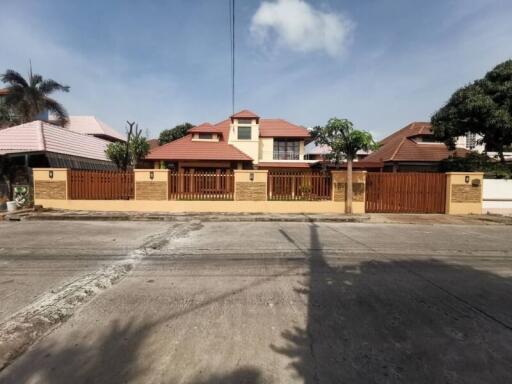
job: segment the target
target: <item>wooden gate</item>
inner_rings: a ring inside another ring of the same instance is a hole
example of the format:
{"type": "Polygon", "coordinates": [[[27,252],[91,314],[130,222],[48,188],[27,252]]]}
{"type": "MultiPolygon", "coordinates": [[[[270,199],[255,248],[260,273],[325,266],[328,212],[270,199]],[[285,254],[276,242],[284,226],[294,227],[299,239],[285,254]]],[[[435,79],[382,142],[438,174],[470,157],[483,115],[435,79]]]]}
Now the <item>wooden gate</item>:
{"type": "Polygon", "coordinates": [[[366,180],[366,212],[373,213],[445,213],[446,189],[446,175],[443,173],[368,173],[366,180]]]}

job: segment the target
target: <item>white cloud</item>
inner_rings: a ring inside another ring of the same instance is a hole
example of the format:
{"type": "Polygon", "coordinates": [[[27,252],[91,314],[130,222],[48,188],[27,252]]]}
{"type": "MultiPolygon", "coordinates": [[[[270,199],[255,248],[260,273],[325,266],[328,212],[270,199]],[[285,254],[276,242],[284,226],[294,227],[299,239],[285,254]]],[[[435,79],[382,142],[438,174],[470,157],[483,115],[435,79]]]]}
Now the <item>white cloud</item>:
{"type": "Polygon", "coordinates": [[[351,20],[337,13],[324,12],[314,8],[303,0],[278,0],[276,1],[264,1],[253,16],[251,24],[251,33],[259,42],[268,42],[275,37],[278,46],[285,46],[292,50],[301,52],[324,51],[333,56],[341,55],[350,39],[354,24],[351,20]]]}

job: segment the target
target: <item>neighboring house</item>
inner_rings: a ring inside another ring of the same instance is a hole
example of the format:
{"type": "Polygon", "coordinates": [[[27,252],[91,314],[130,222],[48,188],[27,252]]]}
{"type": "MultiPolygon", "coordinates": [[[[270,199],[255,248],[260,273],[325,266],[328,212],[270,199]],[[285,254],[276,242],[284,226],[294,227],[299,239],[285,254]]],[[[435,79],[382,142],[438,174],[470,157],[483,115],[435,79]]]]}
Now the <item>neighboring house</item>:
{"type": "Polygon", "coordinates": [[[69,123],[64,127],[71,131],[86,135],[93,136],[110,142],[121,141],[123,142],[126,141],[126,137],[105,123],[94,116],[69,116],[69,123]]]}
{"type": "MultiPolygon", "coordinates": [[[[318,145],[313,141],[305,145],[305,159],[318,161],[325,162],[330,162],[328,155],[330,154],[331,150],[330,146],[324,145],[318,145]]],[[[360,150],[356,153],[357,157],[354,161],[359,161],[363,159],[370,153],[365,151],[360,150]]]]}
{"type": "Polygon", "coordinates": [[[379,142],[380,148],[369,155],[359,163],[359,166],[363,166],[370,170],[375,170],[378,168],[383,171],[437,171],[440,161],[445,159],[452,155],[464,156],[469,152],[462,147],[452,151],[443,143],[436,140],[433,135],[431,124],[426,122],[414,122],[387,137],[379,142]]]}
{"type": "Polygon", "coordinates": [[[45,167],[68,168],[98,170],[115,169],[115,165],[104,154],[109,141],[70,131],[64,128],[41,121],[34,121],[29,123],[11,127],[0,130],[0,156],[8,157],[14,165],[30,168],[37,167],[45,167]]]}
{"type": "MultiPolygon", "coordinates": [[[[465,136],[459,137],[456,142],[456,148],[462,148],[480,153],[487,153],[488,156],[492,158],[498,158],[497,152],[486,152],[485,148],[485,145],[480,142],[482,138],[480,135],[473,133],[468,132],[465,136]]],[[[512,161],[512,151],[504,151],[504,156],[507,161],[512,161]]]]}
{"type": "Polygon", "coordinates": [[[155,167],[159,167],[162,160],[169,167],[176,169],[196,169],[207,170],[230,169],[309,169],[312,162],[304,160],[304,140],[310,136],[306,128],[293,124],[282,119],[265,119],[261,118],[251,111],[243,110],[231,116],[230,118],[216,124],[204,123],[189,130],[185,137],[153,149],[145,159],[154,161],[155,167]]]}

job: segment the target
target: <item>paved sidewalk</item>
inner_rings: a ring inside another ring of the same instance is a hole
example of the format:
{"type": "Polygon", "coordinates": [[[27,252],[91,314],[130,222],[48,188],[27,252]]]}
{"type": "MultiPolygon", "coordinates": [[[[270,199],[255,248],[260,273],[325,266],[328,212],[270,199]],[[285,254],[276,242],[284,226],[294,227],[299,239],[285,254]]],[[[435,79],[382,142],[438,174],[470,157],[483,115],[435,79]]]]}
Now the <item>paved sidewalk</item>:
{"type": "Polygon", "coordinates": [[[375,224],[415,224],[436,225],[441,224],[464,225],[512,225],[512,217],[492,214],[474,215],[417,214],[391,214],[385,213],[379,214],[347,215],[342,213],[322,214],[302,214],[228,213],[180,213],[158,212],[114,212],[55,210],[46,209],[37,211],[26,211],[5,216],[5,220],[51,221],[55,220],[88,221],[152,221],[183,222],[193,220],[199,220],[203,222],[345,222],[358,223],[367,222],[375,224]]]}

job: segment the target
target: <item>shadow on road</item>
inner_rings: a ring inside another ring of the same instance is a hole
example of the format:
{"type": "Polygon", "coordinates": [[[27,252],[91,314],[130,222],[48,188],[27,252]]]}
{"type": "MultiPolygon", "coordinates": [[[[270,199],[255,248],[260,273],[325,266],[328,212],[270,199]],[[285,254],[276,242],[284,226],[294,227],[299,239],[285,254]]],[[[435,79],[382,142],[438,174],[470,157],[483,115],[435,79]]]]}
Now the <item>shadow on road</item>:
{"type": "Polygon", "coordinates": [[[461,383],[512,382],[512,280],[466,266],[448,264],[438,261],[386,260],[375,254],[376,260],[350,265],[345,261],[342,265],[323,254],[316,225],[310,225],[310,234],[309,275],[307,325],[305,329],[295,328],[285,331],[282,335],[286,342],[286,347],[270,346],[275,352],[286,355],[293,360],[291,367],[305,383],[412,383],[461,383]]]}
{"type": "MultiPolygon", "coordinates": [[[[310,224],[310,246],[304,250],[283,230],[283,236],[305,254],[309,268],[308,284],[296,288],[298,293],[308,295],[307,325],[304,329],[294,327],[282,333],[284,343],[269,346],[269,352],[285,356],[292,362],[290,366],[300,383],[501,383],[512,382],[512,281],[499,275],[465,266],[430,260],[387,260],[374,254],[375,259],[364,262],[345,260],[341,261],[324,254],[316,225],[310,224]]],[[[64,344],[50,345],[32,355],[33,360],[49,359],[52,363],[35,366],[16,365],[8,374],[17,380],[0,382],[46,383],[144,383],[144,377],[149,371],[162,370],[161,383],[214,384],[262,384],[271,382],[259,367],[242,367],[224,374],[199,372],[197,376],[186,380],[169,378],[164,375],[171,371],[172,361],[151,361],[152,356],[144,356],[141,348],[155,326],[181,315],[175,314],[153,323],[128,321],[122,324],[117,321],[91,339],[81,339],[64,344]]],[[[238,289],[215,298],[210,298],[197,308],[242,292],[238,289]]],[[[262,282],[267,283],[273,279],[265,278],[262,282]]],[[[245,288],[250,289],[255,282],[245,288]]]]}

